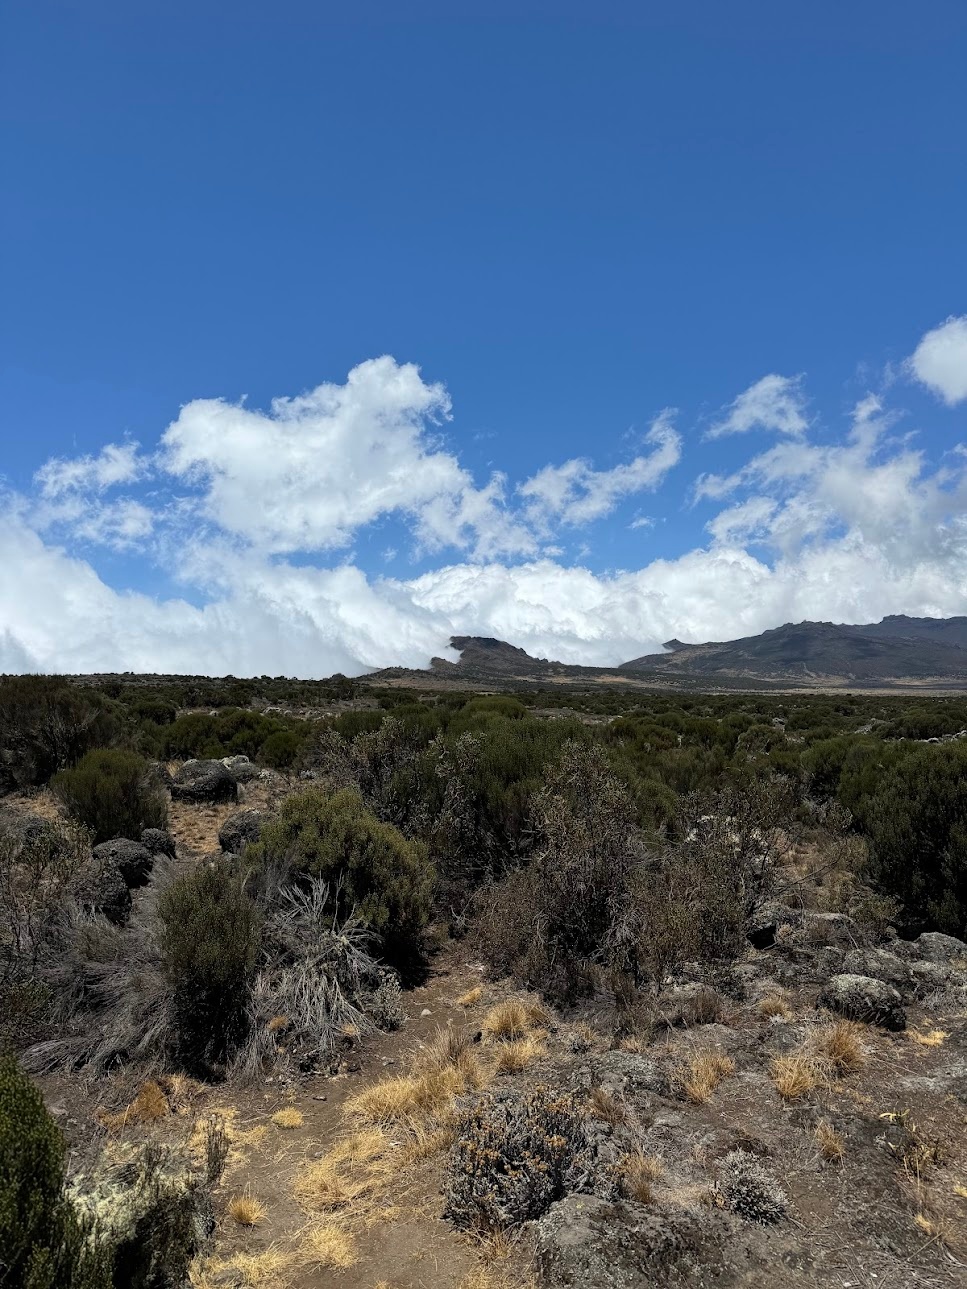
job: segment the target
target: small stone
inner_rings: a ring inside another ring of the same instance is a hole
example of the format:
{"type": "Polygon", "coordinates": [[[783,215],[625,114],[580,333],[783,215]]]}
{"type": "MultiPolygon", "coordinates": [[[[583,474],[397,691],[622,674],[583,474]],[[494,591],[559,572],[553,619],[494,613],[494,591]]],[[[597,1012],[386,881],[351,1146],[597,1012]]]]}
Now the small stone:
{"type": "Polygon", "coordinates": [[[431,1011],[425,1008],[420,1013],[421,1017],[427,1017],[432,1015],[431,1011]]]}

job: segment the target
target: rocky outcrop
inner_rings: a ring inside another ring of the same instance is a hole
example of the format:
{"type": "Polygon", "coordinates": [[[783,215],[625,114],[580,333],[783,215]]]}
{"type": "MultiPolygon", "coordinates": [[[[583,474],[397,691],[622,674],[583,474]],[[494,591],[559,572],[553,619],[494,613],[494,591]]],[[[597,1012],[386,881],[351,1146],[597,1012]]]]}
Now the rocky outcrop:
{"type": "Polygon", "coordinates": [[[142,842],[121,838],[102,843],[94,848],[93,855],[95,862],[101,864],[114,865],[120,872],[126,886],[130,889],[140,888],[148,882],[154,862],[152,853],[142,842]]]}
{"type": "Polygon", "coordinates": [[[204,803],[215,804],[238,801],[238,789],[236,779],[220,760],[192,760],[185,763],[174,778],[171,787],[172,800],[190,803],[204,803]]]}
{"type": "Polygon", "coordinates": [[[240,854],[248,843],[259,840],[264,822],[263,812],[255,809],[243,809],[232,814],[224,822],[218,833],[219,842],[222,850],[229,853],[240,854]]]}
{"type": "Polygon", "coordinates": [[[106,855],[97,856],[96,851],[90,861],[74,882],[72,894],[81,908],[92,913],[98,913],[116,925],[124,925],[131,913],[132,901],[130,889],[119,867],[106,855]]]}
{"type": "Polygon", "coordinates": [[[841,973],[830,978],[817,999],[818,1004],[849,1018],[878,1025],[891,1030],[903,1030],[906,1026],[906,1017],[899,992],[892,986],[883,981],[868,976],[848,973],[841,973]]]}
{"type": "Polygon", "coordinates": [[[245,755],[235,755],[223,758],[221,762],[232,775],[238,783],[248,782],[258,777],[259,773],[258,766],[245,755]]]}
{"type": "Polygon", "coordinates": [[[925,932],[914,941],[911,948],[922,960],[939,964],[946,964],[959,961],[967,964],[967,943],[955,937],[938,932],[925,932]]]}
{"type": "Polygon", "coordinates": [[[141,842],[153,856],[162,855],[172,858],[176,858],[176,846],[174,837],[165,829],[150,828],[143,831],[141,835],[141,842]]]}

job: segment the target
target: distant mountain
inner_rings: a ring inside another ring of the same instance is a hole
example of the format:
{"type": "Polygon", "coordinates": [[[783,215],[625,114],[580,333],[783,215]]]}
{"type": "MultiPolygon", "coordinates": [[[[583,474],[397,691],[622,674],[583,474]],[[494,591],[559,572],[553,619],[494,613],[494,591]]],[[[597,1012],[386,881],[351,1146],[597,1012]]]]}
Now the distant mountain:
{"type": "Polygon", "coordinates": [[[634,687],[751,689],[814,688],[967,688],[967,617],[932,619],[892,615],[878,623],[850,625],[821,622],[789,623],[757,635],[732,641],[689,644],[675,638],[665,643],[663,653],[645,655],[613,668],[580,666],[533,658],[522,649],[492,637],[454,636],[449,644],[461,654],[457,662],[434,657],[427,672],[391,667],[366,678],[375,683],[427,684],[471,688],[509,688],[542,685],[625,685],[634,687]]]}
{"type": "Polygon", "coordinates": [[[790,623],[754,636],[731,641],[687,645],[675,639],[666,644],[667,653],[646,655],[623,664],[619,671],[637,673],[650,672],[769,681],[886,683],[922,680],[967,680],[967,617],[932,619],[895,615],[873,624],[847,625],[824,622],[790,623]]]}

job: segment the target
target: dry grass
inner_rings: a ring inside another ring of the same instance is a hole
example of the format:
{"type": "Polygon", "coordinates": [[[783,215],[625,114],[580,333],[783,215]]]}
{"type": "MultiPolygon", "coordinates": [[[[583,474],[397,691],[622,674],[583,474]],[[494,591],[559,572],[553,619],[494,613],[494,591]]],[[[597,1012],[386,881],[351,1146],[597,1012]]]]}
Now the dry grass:
{"type": "Polygon", "coordinates": [[[270,1033],[274,1034],[286,1029],[290,1022],[290,1017],[281,1014],[271,1017],[267,1023],[266,1027],[270,1033]]]}
{"type": "Polygon", "coordinates": [[[603,1087],[598,1086],[593,1089],[589,1099],[588,1110],[591,1116],[616,1128],[627,1122],[629,1116],[626,1104],[603,1087]]]}
{"type": "Polygon", "coordinates": [[[769,995],[760,1000],[758,1007],[759,1014],[764,1018],[771,1019],[776,1017],[788,1020],[792,1019],[794,1015],[793,1011],[785,999],[778,995],[769,995]]]}
{"type": "Polygon", "coordinates": [[[911,1027],[907,1032],[909,1038],[920,1046],[929,1047],[939,1047],[950,1037],[950,1033],[936,1028],[925,1032],[921,1032],[911,1027]]]}
{"type": "Polygon", "coordinates": [[[234,1221],[240,1225],[252,1227],[262,1221],[266,1215],[266,1208],[247,1191],[245,1194],[234,1196],[229,1200],[227,1207],[228,1214],[234,1221]]]}
{"type": "Polygon", "coordinates": [[[624,1191],[631,1198],[645,1204],[653,1202],[653,1184],[664,1174],[664,1165],[658,1157],[649,1155],[639,1149],[625,1155],[618,1165],[624,1191]]]}
{"type": "Polygon", "coordinates": [[[307,1265],[326,1268],[341,1269],[355,1265],[359,1259],[358,1248],[352,1235],[341,1225],[333,1221],[317,1222],[300,1233],[300,1249],[299,1260],[307,1265]]]}
{"type": "Polygon", "coordinates": [[[413,1064],[415,1074],[439,1073],[443,1071],[457,1071],[467,1088],[478,1089],[483,1087],[488,1079],[488,1074],[479,1058],[477,1048],[472,1042],[468,1031],[454,1028],[449,1025],[438,1029],[434,1036],[419,1053],[413,1064]]]}
{"type": "Polygon", "coordinates": [[[821,1157],[829,1162],[838,1162],[842,1160],[845,1154],[845,1144],[842,1137],[835,1129],[829,1119],[823,1118],[817,1124],[813,1134],[821,1157]]]}
{"type": "Polygon", "coordinates": [[[143,1084],[136,1096],[124,1110],[114,1115],[99,1108],[95,1117],[100,1124],[110,1131],[119,1131],[131,1125],[142,1125],[156,1122],[168,1114],[170,1110],[169,1101],[158,1082],[150,1080],[143,1084]]]}
{"type": "Polygon", "coordinates": [[[208,1276],[209,1271],[221,1284],[225,1272],[234,1272],[246,1289],[283,1289],[287,1282],[287,1274],[295,1260],[292,1254],[279,1249],[274,1245],[257,1254],[236,1253],[230,1259],[212,1264],[199,1274],[193,1270],[191,1283],[201,1289],[210,1283],[208,1276]]]}
{"type": "Polygon", "coordinates": [[[702,1048],[693,1052],[679,1072],[678,1077],[683,1091],[688,1100],[696,1104],[705,1104],[724,1079],[735,1072],[735,1062],[724,1053],[712,1048],[702,1048]]]}
{"type": "Polygon", "coordinates": [[[777,1091],[781,1098],[788,1101],[797,1100],[812,1091],[824,1081],[823,1069],[819,1060],[809,1052],[801,1051],[775,1057],[770,1064],[770,1074],[777,1091]]]}
{"type": "Polygon", "coordinates": [[[545,1009],[538,1004],[517,999],[507,999],[491,1008],[484,1018],[482,1028],[487,1036],[498,1041],[514,1041],[522,1038],[535,1029],[546,1027],[550,1019],[545,1009]]]}
{"type": "Polygon", "coordinates": [[[531,1273],[506,1266],[491,1263],[476,1267],[464,1276],[459,1282],[457,1289],[536,1289],[536,1281],[531,1273]]]}
{"type": "Polygon", "coordinates": [[[446,1069],[392,1077],[362,1090],[346,1100],[346,1110],[349,1115],[377,1125],[386,1125],[429,1117],[442,1112],[454,1098],[465,1089],[465,1082],[460,1072],[452,1067],[446,1069]]]}
{"type": "Polygon", "coordinates": [[[358,1131],[337,1140],[325,1157],[306,1166],[297,1174],[294,1186],[295,1196],[308,1208],[332,1210],[355,1204],[375,1191],[389,1172],[392,1144],[384,1132],[376,1127],[358,1131]]]}
{"type": "Polygon", "coordinates": [[[479,1003],[483,995],[483,988],[479,985],[472,988],[456,999],[456,1005],[466,1009],[474,1006],[479,1003]]]}
{"type": "Polygon", "coordinates": [[[953,1193],[956,1197],[967,1200],[967,1186],[958,1183],[953,1186],[953,1193]]]}
{"type": "Polygon", "coordinates": [[[840,1076],[855,1073],[866,1064],[868,1057],[866,1046],[863,1037],[865,1032],[863,1027],[855,1021],[842,1019],[823,1027],[813,1038],[811,1046],[814,1053],[822,1060],[827,1061],[835,1073],[840,1076]]]}
{"type": "Polygon", "coordinates": [[[512,1074],[522,1072],[535,1062],[546,1051],[542,1042],[531,1033],[519,1039],[501,1043],[496,1053],[496,1062],[495,1069],[497,1074],[512,1074]]]}
{"type": "Polygon", "coordinates": [[[618,1044],[618,1050],[635,1054],[640,1054],[646,1049],[646,1043],[639,1035],[630,1035],[622,1038],[618,1044]]]}
{"type": "Polygon", "coordinates": [[[293,1106],[287,1106],[280,1109],[271,1115],[271,1122],[281,1129],[288,1130],[296,1129],[304,1125],[304,1117],[302,1112],[293,1106]]]}

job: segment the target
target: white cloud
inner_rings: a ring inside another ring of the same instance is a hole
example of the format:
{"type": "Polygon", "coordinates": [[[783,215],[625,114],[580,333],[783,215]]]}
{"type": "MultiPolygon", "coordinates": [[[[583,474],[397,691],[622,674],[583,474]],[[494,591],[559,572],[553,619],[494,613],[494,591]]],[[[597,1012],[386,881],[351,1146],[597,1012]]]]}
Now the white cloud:
{"type": "Polygon", "coordinates": [[[950,407],[967,400],[967,315],[948,318],[945,322],[925,334],[909,360],[909,367],[916,379],[938,396],[950,407]]]}
{"type": "Polygon", "coordinates": [[[44,498],[55,499],[72,492],[99,492],[118,485],[132,483],[146,473],[149,465],[138,455],[139,445],[133,442],[122,444],[110,444],[105,446],[97,456],[87,455],[74,459],[52,458],[36,472],[35,480],[44,498]]]}
{"type": "Polygon", "coordinates": [[[808,427],[801,377],[787,377],[771,374],[762,378],[737,397],[727,410],[727,415],[708,430],[707,437],[714,438],[737,433],[744,433],[754,429],[775,430],[788,435],[802,435],[808,427]]]}
{"type": "Polygon", "coordinates": [[[585,459],[572,459],[558,466],[548,465],[518,487],[518,492],[527,500],[529,517],[543,531],[556,521],[571,526],[580,526],[608,515],[623,498],[658,487],[681,458],[682,439],[673,428],[674,409],[665,409],[654,421],[644,440],[653,447],[653,451],[606,471],[596,471],[585,459]]]}

